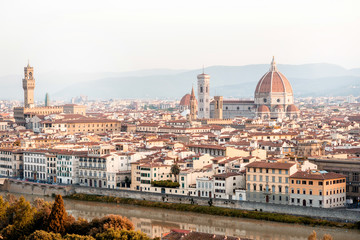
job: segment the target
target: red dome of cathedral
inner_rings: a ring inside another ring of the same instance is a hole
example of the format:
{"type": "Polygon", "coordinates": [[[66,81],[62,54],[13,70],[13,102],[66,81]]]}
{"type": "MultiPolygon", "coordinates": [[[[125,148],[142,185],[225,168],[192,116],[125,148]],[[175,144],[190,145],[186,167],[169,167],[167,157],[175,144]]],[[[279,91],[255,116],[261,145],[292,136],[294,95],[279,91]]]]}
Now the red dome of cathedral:
{"type": "Polygon", "coordinates": [[[284,75],[278,71],[275,63],[274,58],[273,58],[270,69],[260,80],[257,85],[255,92],[255,94],[260,93],[270,93],[274,92],[279,93],[289,93],[293,94],[292,88],[290,84],[290,83],[284,75]]]}
{"type": "Polygon", "coordinates": [[[290,104],[287,108],[287,112],[299,112],[299,110],[293,103],[291,106],[290,104]]]}
{"type": "Polygon", "coordinates": [[[259,106],[257,111],[260,112],[270,112],[269,106],[268,108],[266,105],[261,105],[259,106]]]}
{"type": "Polygon", "coordinates": [[[180,102],[180,106],[190,106],[190,101],[191,95],[189,94],[187,94],[183,96],[180,102]]]}

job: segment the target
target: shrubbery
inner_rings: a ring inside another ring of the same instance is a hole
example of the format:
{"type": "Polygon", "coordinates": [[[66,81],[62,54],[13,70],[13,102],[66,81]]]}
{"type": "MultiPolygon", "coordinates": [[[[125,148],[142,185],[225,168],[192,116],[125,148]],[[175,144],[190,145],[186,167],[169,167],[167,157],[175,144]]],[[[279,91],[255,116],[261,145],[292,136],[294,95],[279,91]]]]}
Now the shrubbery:
{"type": "Polygon", "coordinates": [[[76,219],[66,213],[61,195],[57,195],[53,204],[37,198],[32,205],[21,196],[18,200],[12,195],[8,195],[6,202],[0,195],[0,239],[40,240],[90,240],[107,239],[148,240],[149,238],[143,233],[134,231],[134,227],[131,221],[125,217],[114,215],[109,215],[99,219],[96,218],[89,222],[82,218],[76,219]],[[109,237],[114,235],[114,238],[109,237]]]}
{"type": "Polygon", "coordinates": [[[158,181],[152,181],[151,184],[155,187],[161,187],[172,188],[176,188],[180,186],[181,185],[177,182],[173,182],[170,180],[162,180],[158,181]]]}

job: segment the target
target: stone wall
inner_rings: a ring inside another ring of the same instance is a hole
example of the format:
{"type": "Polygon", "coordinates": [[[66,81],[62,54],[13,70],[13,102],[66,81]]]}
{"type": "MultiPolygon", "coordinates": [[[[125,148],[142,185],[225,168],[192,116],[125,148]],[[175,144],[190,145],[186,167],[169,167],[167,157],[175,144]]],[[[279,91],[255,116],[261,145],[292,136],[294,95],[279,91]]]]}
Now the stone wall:
{"type": "Polygon", "coordinates": [[[43,184],[31,182],[18,181],[16,180],[9,179],[5,181],[3,185],[0,185],[0,190],[2,191],[6,191],[12,193],[16,193],[23,194],[21,193],[43,196],[50,196],[58,194],[65,195],[70,195],[72,190],[72,186],[63,186],[55,185],[43,184]]]}
{"type": "MultiPolygon", "coordinates": [[[[205,205],[205,206],[209,205],[209,199],[205,198],[193,197],[178,195],[142,192],[138,191],[94,188],[77,186],[78,185],[66,186],[52,185],[27,182],[12,180],[6,180],[3,185],[0,185],[0,190],[15,193],[23,193],[44,196],[50,196],[54,194],[68,195],[76,193],[111,196],[123,198],[129,198],[141,200],[156,201],[162,202],[179,203],[205,205]]],[[[242,201],[218,199],[212,199],[214,206],[246,210],[288,214],[300,216],[305,216],[322,219],[346,222],[355,222],[360,221],[360,211],[354,211],[342,209],[330,209],[307,207],[255,202],[242,201]]]]}
{"type": "MultiPolygon", "coordinates": [[[[301,216],[305,216],[322,219],[345,222],[355,222],[360,221],[360,211],[353,211],[342,209],[330,209],[307,207],[286,205],[280,204],[262,203],[245,201],[241,201],[218,199],[212,199],[213,203],[213,206],[238,209],[255,211],[261,211],[275,213],[280,213],[301,216]]],[[[205,198],[183,196],[181,195],[175,195],[143,192],[127,190],[99,189],[75,186],[74,189],[74,193],[79,193],[111,196],[125,198],[129,198],[141,200],[156,201],[176,203],[184,203],[189,204],[192,202],[199,205],[209,205],[209,199],[205,198]]]]}

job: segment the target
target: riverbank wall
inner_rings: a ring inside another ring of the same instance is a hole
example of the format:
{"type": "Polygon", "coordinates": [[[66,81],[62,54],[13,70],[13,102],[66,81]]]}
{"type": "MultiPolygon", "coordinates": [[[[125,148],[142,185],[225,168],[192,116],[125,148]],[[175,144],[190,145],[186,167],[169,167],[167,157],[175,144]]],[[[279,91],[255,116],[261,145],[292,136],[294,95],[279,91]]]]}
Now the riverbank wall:
{"type": "MultiPolygon", "coordinates": [[[[179,203],[188,204],[194,204],[206,206],[209,206],[210,199],[206,198],[192,197],[180,195],[152,193],[128,190],[105,189],[85,187],[74,185],[69,186],[51,185],[7,179],[0,187],[0,191],[6,191],[12,193],[20,193],[32,194],[42,196],[51,196],[55,194],[60,194],[64,196],[68,196],[76,193],[80,194],[99,195],[150,201],[159,202],[179,203]]],[[[360,211],[352,211],[344,209],[330,209],[307,207],[254,202],[219,199],[212,199],[212,205],[218,207],[229,208],[253,211],[261,211],[265,212],[286,214],[298,216],[303,216],[333,221],[344,222],[356,222],[360,221],[360,211]]]]}

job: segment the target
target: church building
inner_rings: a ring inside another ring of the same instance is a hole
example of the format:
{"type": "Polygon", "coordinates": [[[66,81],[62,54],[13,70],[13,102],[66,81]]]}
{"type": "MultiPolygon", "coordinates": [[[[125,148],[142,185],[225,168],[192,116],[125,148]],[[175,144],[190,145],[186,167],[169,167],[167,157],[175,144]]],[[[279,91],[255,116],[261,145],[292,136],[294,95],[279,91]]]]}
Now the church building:
{"type": "MultiPolygon", "coordinates": [[[[254,100],[232,100],[223,99],[223,96],[215,96],[211,101],[209,96],[210,88],[210,75],[203,73],[198,75],[198,119],[232,119],[236,117],[258,118],[265,119],[279,119],[288,118],[293,119],[299,117],[299,110],[294,104],[293,90],[289,81],[282,73],[278,71],[274,58],[273,57],[269,71],[265,73],[256,86],[254,96],[254,100]]],[[[190,98],[186,94],[183,98],[190,98]]]]}

